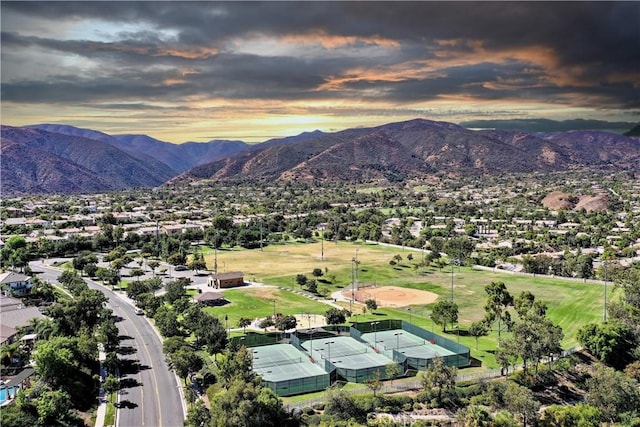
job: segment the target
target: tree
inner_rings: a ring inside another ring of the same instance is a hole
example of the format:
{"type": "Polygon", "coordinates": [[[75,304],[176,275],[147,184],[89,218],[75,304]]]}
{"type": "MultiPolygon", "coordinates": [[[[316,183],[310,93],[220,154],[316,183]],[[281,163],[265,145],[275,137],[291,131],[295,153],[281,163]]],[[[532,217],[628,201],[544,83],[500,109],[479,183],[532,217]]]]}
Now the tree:
{"type": "Polygon", "coordinates": [[[137,281],[139,281],[141,276],[144,276],[145,273],[139,268],[134,268],[130,273],[130,274],[132,277],[136,277],[137,281]]]}
{"type": "Polygon", "coordinates": [[[252,322],[252,320],[248,318],[242,317],[238,320],[238,327],[244,328],[243,329],[243,333],[246,333],[246,327],[250,326],[252,322]]]}
{"type": "Polygon", "coordinates": [[[186,292],[186,286],[188,286],[191,280],[187,278],[180,278],[167,283],[165,287],[166,291],[164,296],[165,300],[169,303],[173,303],[179,299],[187,295],[186,292]]]}
{"type": "Polygon", "coordinates": [[[120,388],[120,382],[117,377],[116,377],[112,375],[108,375],[103,383],[102,387],[106,394],[110,396],[111,395],[117,392],[120,388]]]}
{"type": "Polygon", "coordinates": [[[314,277],[320,277],[324,274],[321,268],[314,268],[312,273],[314,277]]]}
{"type": "Polygon", "coordinates": [[[341,310],[337,308],[330,308],[325,314],[326,321],[328,325],[340,324],[345,323],[346,319],[346,315],[345,310],[341,310]]]}
{"type": "Polygon", "coordinates": [[[591,377],[586,382],[587,390],[586,403],[596,407],[601,411],[602,415],[601,421],[612,422],[620,421],[620,416],[625,413],[633,414],[636,416],[640,415],[639,411],[640,405],[640,390],[638,387],[638,382],[628,377],[623,373],[606,366],[601,365],[597,365],[591,377]]]}
{"type": "Polygon", "coordinates": [[[362,424],[362,423],[366,422],[366,412],[361,410],[356,404],[352,395],[342,389],[334,389],[330,388],[325,395],[325,406],[324,413],[332,417],[332,420],[339,421],[346,421],[353,420],[362,424]]]}
{"type": "Polygon", "coordinates": [[[383,384],[381,380],[381,374],[379,369],[374,371],[372,377],[368,378],[365,382],[366,387],[370,389],[372,392],[374,397],[376,397],[377,392],[382,388],[383,384]]]}
{"type": "Polygon", "coordinates": [[[296,283],[301,286],[301,287],[306,285],[308,279],[306,275],[302,274],[297,274],[296,277],[296,283]]]}
{"type": "Polygon", "coordinates": [[[158,308],[154,317],[156,326],[162,335],[166,337],[174,336],[178,336],[182,334],[178,320],[177,312],[173,308],[163,305],[158,308]]]}
{"type": "Polygon", "coordinates": [[[449,323],[453,325],[458,319],[458,308],[457,304],[448,300],[442,300],[433,305],[432,310],[431,317],[433,322],[441,326],[444,332],[446,332],[446,325],[449,323]]]}
{"type": "Polygon", "coordinates": [[[488,411],[481,406],[473,404],[459,410],[456,414],[457,425],[463,427],[487,427],[492,425],[492,418],[488,411]]]}
{"type": "Polygon", "coordinates": [[[402,375],[402,366],[397,363],[390,363],[385,366],[385,371],[387,378],[391,379],[393,381],[392,382],[400,376],[402,375]]]}
{"type": "Polygon", "coordinates": [[[177,375],[186,381],[190,373],[196,372],[202,368],[203,364],[203,360],[193,349],[188,346],[184,346],[177,350],[167,355],[167,361],[171,367],[175,370],[177,375]]]}
{"type": "Polygon", "coordinates": [[[233,351],[229,348],[225,349],[221,359],[218,363],[218,376],[220,384],[223,388],[227,388],[231,387],[233,382],[237,380],[243,383],[253,383],[257,381],[257,377],[252,368],[253,363],[252,354],[246,347],[242,346],[238,351],[233,351]]]}
{"type": "Polygon", "coordinates": [[[310,280],[306,282],[307,289],[309,292],[316,293],[318,292],[316,280],[310,280]]]}
{"type": "Polygon", "coordinates": [[[155,276],[155,269],[159,267],[160,266],[160,262],[157,260],[150,260],[147,264],[150,269],[151,267],[154,278],[155,276]]]}
{"type": "Polygon", "coordinates": [[[199,270],[206,270],[207,266],[203,255],[201,252],[197,252],[192,255],[187,267],[196,272],[196,275],[199,270]]]}
{"type": "Polygon", "coordinates": [[[589,324],[584,326],[578,330],[577,337],[578,341],[593,355],[603,362],[613,366],[621,368],[625,366],[631,358],[630,353],[634,346],[634,339],[632,333],[628,327],[620,322],[614,321],[614,322],[602,324],[589,324]]]}
{"type": "Polygon", "coordinates": [[[296,328],[297,324],[297,321],[295,317],[291,315],[285,315],[287,316],[282,316],[278,318],[275,322],[275,327],[279,330],[284,332],[284,331],[296,328]]]}
{"type": "Polygon", "coordinates": [[[519,385],[513,382],[509,382],[506,388],[504,398],[506,408],[513,413],[519,415],[522,423],[526,427],[528,422],[534,421],[537,417],[537,412],[540,407],[540,403],[533,397],[533,393],[527,388],[519,385]]]}
{"type": "Polygon", "coordinates": [[[36,401],[36,406],[38,414],[38,421],[40,426],[63,425],[69,425],[64,420],[76,419],[77,417],[71,414],[72,404],[69,394],[61,390],[48,390],[43,392],[36,401]]]}
{"type": "Polygon", "coordinates": [[[287,416],[285,412],[281,401],[273,391],[257,382],[245,382],[238,378],[231,382],[226,390],[218,392],[211,401],[211,427],[257,426],[274,427],[284,425],[287,416]]]}
{"type": "Polygon", "coordinates": [[[436,358],[430,366],[425,371],[421,371],[418,375],[418,378],[422,386],[425,391],[436,390],[436,398],[439,405],[443,402],[443,396],[455,392],[455,378],[458,370],[454,367],[450,367],[445,364],[442,358],[436,358]]]}
{"type": "Polygon", "coordinates": [[[599,409],[591,405],[583,403],[579,403],[573,406],[569,405],[552,405],[544,409],[542,413],[541,421],[540,425],[544,427],[572,427],[576,426],[585,427],[599,427],[601,423],[602,414],[599,409]]]}
{"type": "Polygon", "coordinates": [[[366,307],[372,312],[376,310],[377,310],[378,306],[376,300],[374,299],[367,299],[365,302],[366,307]]]}
{"type": "Polygon", "coordinates": [[[174,266],[186,264],[186,255],[180,252],[176,252],[172,254],[167,258],[167,263],[168,263],[174,266]]]}
{"type": "Polygon", "coordinates": [[[204,404],[201,400],[197,400],[188,410],[187,416],[184,425],[187,427],[208,427],[211,422],[211,415],[209,410],[204,404]]]}
{"type": "Polygon", "coordinates": [[[468,333],[469,335],[474,337],[476,345],[476,350],[478,350],[478,338],[482,336],[487,336],[489,331],[488,325],[483,321],[477,321],[473,322],[469,328],[468,333]]]}
{"type": "Polygon", "coordinates": [[[513,305],[513,298],[508,291],[504,282],[492,282],[484,288],[488,296],[487,302],[485,306],[485,320],[489,326],[490,325],[497,320],[498,324],[498,345],[501,346],[501,340],[502,324],[505,324],[509,330],[512,323],[508,308],[513,305]]]}

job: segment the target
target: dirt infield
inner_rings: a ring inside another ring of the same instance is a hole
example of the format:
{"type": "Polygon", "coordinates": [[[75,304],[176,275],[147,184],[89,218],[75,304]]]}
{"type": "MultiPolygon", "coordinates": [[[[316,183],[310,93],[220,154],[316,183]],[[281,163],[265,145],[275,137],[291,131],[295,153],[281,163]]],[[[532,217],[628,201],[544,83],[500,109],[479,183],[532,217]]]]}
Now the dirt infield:
{"type": "MultiPolygon", "coordinates": [[[[384,286],[382,287],[369,287],[356,291],[356,301],[363,303],[369,299],[375,299],[378,305],[382,307],[398,307],[419,304],[429,304],[435,302],[439,298],[437,294],[431,292],[392,286],[384,286]]],[[[349,290],[342,293],[347,298],[351,298],[351,291],[349,290]]]]}

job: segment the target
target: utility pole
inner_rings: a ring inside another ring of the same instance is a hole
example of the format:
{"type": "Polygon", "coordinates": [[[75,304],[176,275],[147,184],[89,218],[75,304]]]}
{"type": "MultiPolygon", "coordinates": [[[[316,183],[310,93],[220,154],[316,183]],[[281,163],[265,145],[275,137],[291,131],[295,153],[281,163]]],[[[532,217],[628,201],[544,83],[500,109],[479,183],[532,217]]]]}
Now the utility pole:
{"type": "Polygon", "coordinates": [[[603,260],[604,276],[604,299],[603,318],[603,322],[607,323],[607,267],[606,263],[607,264],[606,260],[603,260]]]}

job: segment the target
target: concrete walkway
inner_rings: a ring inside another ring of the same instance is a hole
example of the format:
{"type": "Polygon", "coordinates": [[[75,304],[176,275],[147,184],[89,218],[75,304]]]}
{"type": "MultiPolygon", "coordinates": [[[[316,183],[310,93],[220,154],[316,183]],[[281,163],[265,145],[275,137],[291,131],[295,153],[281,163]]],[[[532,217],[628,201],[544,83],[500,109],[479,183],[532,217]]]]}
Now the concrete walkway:
{"type": "Polygon", "coordinates": [[[99,400],[99,405],[97,409],[97,413],[96,418],[95,427],[104,427],[107,405],[107,397],[103,389],[102,390],[102,385],[105,381],[107,372],[105,367],[103,365],[106,358],[106,354],[101,347],[99,351],[100,373],[100,388],[98,400],[99,400]]]}

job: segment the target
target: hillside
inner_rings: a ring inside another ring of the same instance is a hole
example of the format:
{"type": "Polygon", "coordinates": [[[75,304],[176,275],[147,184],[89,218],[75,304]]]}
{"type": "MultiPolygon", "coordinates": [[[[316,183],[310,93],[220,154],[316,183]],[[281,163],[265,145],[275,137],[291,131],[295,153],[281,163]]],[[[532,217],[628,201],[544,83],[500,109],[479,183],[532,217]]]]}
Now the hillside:
{"type": "Polygon", "coordinates": [[[174,144],[158,140],[146,135],[125,134],[117,135],[110,135],[89,129],[76,128],[72,126],[51,124],[37,124],[26,128],[39,129],[64,135],[77,136],[107,143],[126,152],[134,157],[154,166],[166,169],[171,176],[202,164],[210,162],[248,150],[251,146],[241,141],[214,140],[202,143],[188,142],[181,144],[174,144]]]}
{"type": "Polygon", "coordinates": [[[166,167],[156,166],[149,162],[144,162],[106,143],[97,140],[34,129],[2,126],[1,145],[2,164],[0,169],[2,176],[2,194],[103,192],[128,188],[158,186],[173,175],[166,167]]]}
{"type": "Polygon", "coordinates": [[[204,179],[235,182],[258,181],[374,181],[389,182],[434,174],[449,176],[515,173],[549,172],[587,166],[638,170],[640,166],[640,141],[625,136],[596,131],[582,132],[570,132],[541,136],[515,131],[472,131],[450,123],[417,119],[370,128],[351,129],[331,134],[322,134],[297,142],[263,148],[259,145],[253,150],[234,157],[196,167],[171,180],[169,184],[204,179]]]}
{"type": "Polygon", "coordinates": [[[209,179],[226,182],[323,181],[330,182],[397,182],[412,178],[470,176],[516,173],[552,172],[584,167],[636,172],[640,169],[640,139],[601,131],[578,131],[544,134],[536,134],[507,130],[470,130],[451,123],[416,119],[368,128],[355,128],[333,133],[314,131],[252,145],[239,141],[211,141],[204,143],[188,142],[181,144],[171,144],[143,135],[109,135],[96,131],[61,125],[36,125],[20,128],[6,126],[2,128],[3,156],[2,170],[3,178],[2,189],[6,194],[38,192],[53,193],[95,192],[135,187],[151,187],[167,182],[171,184],[209,179]]]}

